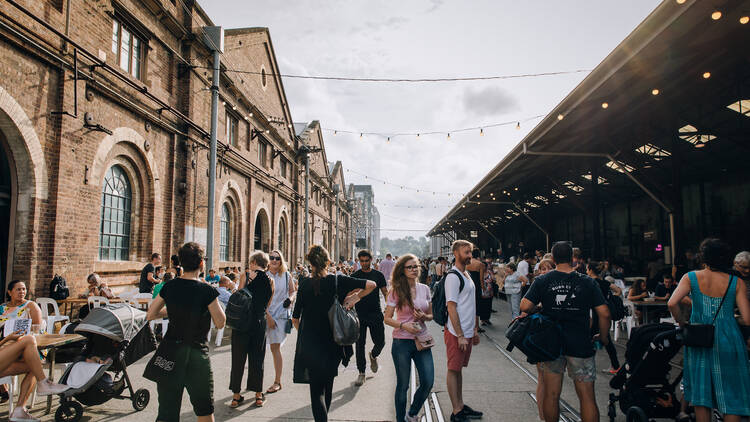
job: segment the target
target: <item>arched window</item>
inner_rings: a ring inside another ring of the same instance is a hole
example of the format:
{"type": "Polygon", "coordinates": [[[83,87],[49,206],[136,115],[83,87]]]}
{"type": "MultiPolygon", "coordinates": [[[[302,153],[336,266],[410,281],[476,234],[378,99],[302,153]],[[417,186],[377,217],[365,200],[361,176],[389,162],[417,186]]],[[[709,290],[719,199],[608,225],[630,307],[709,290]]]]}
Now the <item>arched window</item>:
{"type": "Polygon", "coordinates": [[[132,199],[130,183],[124,169],[117,164],[108,169],[104,179],[102,194],[99,257],[100,260],[127,261],[129,257],[131,204],[132,199]]]}
{"type": "Polygon", "coordinates": [[[283,217],[279,220],[278,235],[278,250],[279,250],[286,255],[285,245],[286,233],[286,223],[284,218],[283,217]]]}
{"type": "Polygon", "coordinates": [[[220,240],[219,245],[220,249],[219,254],[219,259],[222,261],[230,261],[230,237],[231,239],[230,226],[231,221],[229,205],[225,202],[222,207],[220,221],[220,240]]]}

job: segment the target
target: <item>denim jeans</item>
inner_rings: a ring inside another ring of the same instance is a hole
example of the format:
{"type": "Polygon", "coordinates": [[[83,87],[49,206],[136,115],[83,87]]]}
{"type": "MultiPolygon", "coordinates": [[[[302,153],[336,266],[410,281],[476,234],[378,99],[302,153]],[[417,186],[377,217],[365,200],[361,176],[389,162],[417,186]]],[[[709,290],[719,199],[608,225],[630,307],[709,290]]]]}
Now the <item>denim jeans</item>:
{"type": "Polygon", "coordinates": [[[520,315],[520,304],[522,297],[522,293],[518,292],[520,293],[516,293],[510,294],[510,301],[509,301],[511,309],[511,315],[512,319],[514,319],[520,315]]]}
{"type": "Polygon", "coordinates": [[[431,349],[425,349],[421,351],[417,351],[414,339],[393,339],[392,347],[391,351],[396,372],[397,381],[395,393],[396,421],[403,421],[405,415],[407,400],[407,394],[409,387],[411,371],[411,362],[413,359],[419,379],[419,386],[414,394],[413,401],[409,410],[409,415],[413,416],[417,415],[428,396],[432,388],[434,380],[434,367],[431,349]]]}

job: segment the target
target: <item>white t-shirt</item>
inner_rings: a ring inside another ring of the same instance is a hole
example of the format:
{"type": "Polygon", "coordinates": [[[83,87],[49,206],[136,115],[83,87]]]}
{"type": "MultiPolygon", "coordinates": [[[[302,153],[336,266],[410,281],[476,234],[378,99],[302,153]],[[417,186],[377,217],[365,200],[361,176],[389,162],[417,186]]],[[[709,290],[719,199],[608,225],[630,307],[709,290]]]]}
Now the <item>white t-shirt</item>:
{"type": "Polygon", "coordinates": [[[516,274],[520,276],[527,276],[529,273],[529,265],[527,261],[525,260],[520,260],[518,264],[517,265],[517,269],[516,274]]]}
{"type": "MultiPolygon", "coordinates": [[[[471,278],[468,274],[464,273],[464,288],[459,293],[460,287],[460,281],[455,274],[450,273],[446,276],[445,283],[445,288],[446,302],[455,302],[462,331],[465,338],[472,338],[476,322],[476,308],[475,287],[471,278]]],[[[457,337],[457,334],[449,317],[446,325],[450,333],[457,337]]],[[[461,273],[455,266],[451,269],[461,273]]]]}

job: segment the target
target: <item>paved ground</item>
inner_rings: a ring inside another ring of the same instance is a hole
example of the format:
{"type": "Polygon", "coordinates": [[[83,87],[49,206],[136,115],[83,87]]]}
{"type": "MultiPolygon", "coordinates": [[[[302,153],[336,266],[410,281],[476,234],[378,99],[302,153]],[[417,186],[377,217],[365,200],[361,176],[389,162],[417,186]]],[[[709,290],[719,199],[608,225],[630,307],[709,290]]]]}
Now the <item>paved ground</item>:
{"type": "MultiPolygon", "coordinates": [[[[518,350],[508,353],[503,350],[507,343],[503,334],[509,318],[508,303],[496,299],[493,307],[499,311],[492,316],[494,323],[481,338],[481,344],[474,349],[470,365],[464,372],[464,398],[472,407],[484,411],[486,421],[538,421],[534,399],[536,368],[526,363],[524,357],[518,350]]],[[[293,332],[282,349],[286,365],[282,379],[283,389],[279,392],[269,396],[264,408],[256,408],[247,402],[237,410],[228,407],[231,396],[228,386],[230,363],[230,348],[227,336],[221,347],[212,348],[211,356],[215,379],[216,421],[258,420],[265,421],[312,421],[307,386],[291,383],[291,366],[296,336],[293,332]]],[[[349,368],[341,368],[334,385],[334,395],[330,419],[337,421],[394,421],[393,396],[395,385],[395,374],[390,355],[390,328],[386,328],[387,343],[380,360],[382,366],[377,374],[368,373],[367,383],[359,389],[353,385],[357,372],[352,361],[349,368]]],[[[147,387],[152,393],[151,402],[143,412],[135,412],[129,401],[112,400],[106,404],[85,409],[83,421],[155,421],[157,406],[155,385],[141,377],[147,357],[128,368],[136,388],[147,387]]],[[[430,417],[426,422],[441,421],[438,414],[448,421],[451,408],[445,385],[445,348],[442,342],[441,327],[430,323],[432,332],[438,341],[433,351],[435,366],[435,384],[433,390],[440,412],[436,408],[434,400],[429,400],[430,417]]],[[[596,389],[602,420],[606,419],[609,376],[600,372],[608,367],[606,352],[600,351],[597,356],[598,375],[596,389]]],[[[562,398],[571,408],[561,416],[568,421],[577,421],[578,402],[571,382],[566,377],[562,398]]],[[[273,380],[273,365],[271,354],[267,353],[265,363],[265,385],[269,387],[273,380]]],[[[183,420],[196,420],[186,394],[183,400],[183,420]]],[[[42,416],[43,404],[39,400],[32,413],[44,421],[54,421],[53,415],[42,416]]],[[[617,349],[621,357],[624,353],[624,338],[617,349]]],[[[0,407],[1,418],[7,414],[7,404],[0,407]]],[[[626,420],[622,415],[618,415],[618,421],[626,420]]],[[[246,400],[253,395],[245,393],[246,400]]]]}

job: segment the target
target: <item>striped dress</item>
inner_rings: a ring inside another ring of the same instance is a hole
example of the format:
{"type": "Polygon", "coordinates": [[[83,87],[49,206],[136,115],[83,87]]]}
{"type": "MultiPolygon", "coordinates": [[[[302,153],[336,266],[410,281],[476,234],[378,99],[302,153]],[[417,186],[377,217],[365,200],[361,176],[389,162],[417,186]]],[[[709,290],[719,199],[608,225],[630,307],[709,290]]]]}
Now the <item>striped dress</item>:
{"type": "MultiPolygon", "coordinates": [[[[744,342],[734,315],[737,278],[732,275],[726,298],[716,318],[714,344],[713,348],[686,347],[685,354],[684,381],[685,396],[693,405],[719,409],[722,414],[739,415],[750,415],[750,368],[744,342]]],[[[690,271],[689,276],[691,288],[692,310],[690,324],[710,324],[722,299],[721,297],[710,297],[701,293],[696,274],[690,271]]]]}

